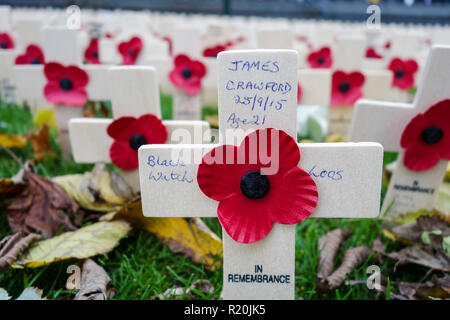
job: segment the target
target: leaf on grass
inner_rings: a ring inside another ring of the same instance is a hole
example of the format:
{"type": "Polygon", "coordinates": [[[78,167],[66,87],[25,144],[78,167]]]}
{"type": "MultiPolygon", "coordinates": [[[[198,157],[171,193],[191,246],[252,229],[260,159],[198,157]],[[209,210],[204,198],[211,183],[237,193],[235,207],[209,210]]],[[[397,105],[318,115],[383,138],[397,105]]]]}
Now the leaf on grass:
{"type": "Polygon", "coordinates": [[[12,179],[6,178],[1,178],[0,181],[0,199],[9,198],[13,197],[21,192],[25,186],[26,185],[22,182],[16,182],[12,179]]]}
{"type": "Polygon", "coordinates": [[[445,221],[444,221],[437,216],[421,216],[413,222],[398,226],[393,227],[390,231],[396,240],[403,242],[407,244],[421,243],[423,238],[423,234],[436,233],[441,235],[446,236],[450,235],[450,229],[445,221]]]}
{"type": "Polygon", "coordinates": [[[449,223],[450,223],[450,183],[448,182],[444,182],[439,189],[438,192],[437,198],[434,205],[434,208],[439,214],[442,217],[449,223]]]}
{"type": "MultiPolygon", "coordinates": [[[[15,300],[45,300],[45,298],[42,298],[43,291],[41,289],[34,287],[27,287],[29,288],[25,288],[18,298],[15,300]]],[[[0,301],[5,300],[10,300],[11,298],[6,290],[2,288],[0,288],[0,301]]]]}
{"type": "Polygon", "coordinates": [[[25,289],[24,290],[16,300],[45,300],[45,298],[42,298],[43,291],[41,289],[34,287],[29,287],[25,289]]]}
{"type": "Polygon", "coordinates": [[[19,135],[9,135],[2,133],[0,133],[0,144],[4,146],[6,148],[23,148],[27,146],[27,140],[25,136],[19,135]]]}
{"type": "Polygon", "coordinates": [[[88,259],[83,263],[81,277],[80,288],[75,297],[74,300],[106,300],[108,297],[108,289],[111,283],[111,279],[102,267],[97,264],[91,259],[88,259]]]}
{"type": "Polygon", "coordinates": [[[410,246],[404,248],[399,251],[386,254],[387,257],[397,260],[396,268],[399,265],[410,263],[421,265],[431,269],[438,270],[446,272],[450,272],[450,257],[442,250],[434,250],[430,248],[423,248],[418,245],[410,246]]]}
{"type": "Polygon", "coordinates": [[[82,207],[89,210],[105,212],[115,211],[119,210],[131,200],[136,198],[136,194],[123,178],[116,172],[108,170],[105,164],[95,164],[92,172],[87,172],[83,174],[78,174],[55,177],[52,180],[65,190],[69,195],[73,199],[82,207]]]}
{"type": "Polygon", "coordinates": [[[37,108],[33,121],[33,122],[37,128],[47,123],[51,128],[55,128],[57,127],[55,118],[54,113],[54,109],[49,109],[39,108],[38,110],[37,108]]]}
{"type": "Polygon", "coordinates": [[[19,254],[23,252],[24,250],[30,246],[33,241],[40,239],[40,236],[36,234],[30,234],[26,236],[20,233],[17,233],[13,235],[7,236],[0,241],[0,273],[6,268],[10,266],[17,258],[19,254]]]}
{"type": "Polygon", "coordinates": [[[409,300],[414,300],[421,299],[425,300],[434,299],[450,299],[450,276],[447,275],[442,278],[433,277],[433,279],[424,283],[414,283],[402,282],[398,283],[398,286],[400,294],[396,299],[409,300]]]}
{"type": "Polygon", "coordinates": [[[124,221],[119,220],[117,221],[95,223],[73,232],[67,232],[49,239],[36,242],[19,260],[14,263],[13,267],[31,267],[31,268],[43,266],[55,262],[71,258],[82,259],[86,259],[95,255],[107,253],[117,246],[120,240],[126,236],[131,229],[130,225],[124,221]]]}
{"type": "Polygon", "coordinates": [[[49,125],[46,123],[44,123],[35,134],[30,137],[31,142],[34,155],[33,159],[38,162],[43,160],[47,156],[52,158],[56,158],[56,153],[52,150],[51,145],[49,131],[49,125]]]}
{"type": "Polygon", "coordinates": [[[155,234],[159,240],[166,244],[172,251],[182,253],[196,263],[204,263],[208,269],[213,270],[221,266],[220,258],[222,257],[222,241],[198,218],[187,219],[183,218],[148,218],[143,216],[142,210],[141,199],[132,202],[126,207],[114,214],[114,219],[123,219],[130,222],[135,228],[144,229],[155,234]]]}
{"type": "Polygon", "coordinates": [[[23,180],[27,186],[15,197],[10,202],[6,209],[9,224],[13,232],[36,233],[41,233],[46,237],[50,237],[54,235],[61,229],[64,231],[77,229],[75,225],[79,207],[57,184],[46,178],[40,176],[34,173],[30,164],[26,164],[28,167],[24,172],[23,180]]]}
{"type": "Polygon", "coordinates": [[[97,118],[99,117],[106,118],[110,117],[110,113],[108,108],[107,107],[103,102],[90,101],[89,100],[83,110],[83,115],[84,117],[97,118]]]}
{"type": "Polygon", "coordinates": [[[316,286],[319,292],[328,290],[322,287],[325,283],[326,278],[330,275],[333,269],[334,265],[334,261],[339,249],[341,245],[351,234],[350,230],[335,229],[321,237],[318,242],[319,258],[318,264],[319,266],[319,271],[316,276],[316,286]]]}
{"type": "Polygon", "coordinates": [[[366,246],[358,246],[360,247],[351,248],[347,250],[344,254],[343,261],[340,267],[334,271],[334,273],[327,277],[326,282],[330,291],[340,286],[344,281],[347,275],[366,261],[370,254],[370,249],[366,246]]]}
{"type": "Polygon", "coordinates": [[[210,116],[205,116],[205,120],[210,124],[211,128],[217,128],[219,127],[219,123],[218,116],[216,115],[208,115],[210,116]]]}
{"type": "Polygon", "coordinates": [[[211,283],[207,280],[195,280],[188,288],[184,287],[172,288],[168,289],[162,294],[158,294],[158,299],[162,300],[171,299],[177,300],[186,298],[195,299],[202,295],[209,295],[214,292],[214,288],[211,283]]]}

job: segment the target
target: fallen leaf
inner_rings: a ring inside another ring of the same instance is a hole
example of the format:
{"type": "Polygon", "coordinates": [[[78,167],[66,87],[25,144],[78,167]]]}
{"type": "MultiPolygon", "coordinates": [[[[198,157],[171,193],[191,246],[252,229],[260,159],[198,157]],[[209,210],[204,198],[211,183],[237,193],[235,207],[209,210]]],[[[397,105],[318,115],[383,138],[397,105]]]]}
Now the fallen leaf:
{"type": "Polygon", "coordinates": [[[5,269],[11,265],[17,258],[19,254],[23,252],[24,250],[30,246],[33,241],[40,239],[40,236],[36,234],[30,234],[26,236],[20,233],[17,233],[13,235],[7,236],[0,241],[0,273],[5,269]]]}
{"type": "Polygon", "coordinates": [[[85,117],[96,118],[100,117],[102,118],[106,118],[110,117],[110,112],[108,108],[103,102],[93,101],[88,101],[85,106],[83,110],[83,116],[85,117]]]}
{"type": "Polygon", "coordinates": [[[73,232],[67,232],[55,237],[34,243],[12,266],[17,268],[26,267],[32,268],[47,265],[51,263],[71,258],[82,259],[86,259],[93,256],[106,253],[110,251],[118,245],[119,241],[127,235],[131,229],[130,225],[124,221],[119,220],[108,222],[98,222],[82,228],[73,232]]]}
{"type": "Polygon", "coordinates": [[[387,257],[397,260],[396,267],[403,264],[410,263],[421,265],[431,269],[438,270],[446,272],[450,272],[450,257],[442,250],[434,250],[430,248],[423,248],[417,244],[413,246],[409,246],[404,248],[399,251],[386,254],[387,257]]]}
{"type": "Polygon", "coordinates": [[[428,233],[432,232],[439,231],[441,235],[446,236],[450,235],[450,229],[445,221],[444,221],[437,216],[419,216],[415,221],[398,226],[396,226],[389,230],[396,240],[408,244],[421,243],[422,241],[424,232],[428,233]]]}
{"type": "Polygon", "coordinates": [[[336,133],[328,135],[325,139],[324,142],[346,142],[346,137],[342,134],[336,133]]]}
{"type": "Polygon", "coordinates": [[[445,182],[439,187],[437,198],[434,205],[434,208],[439,214],[444,219],[449,223],[450,223],[450,184],[449,182],[445,182]]]}
{"type": "Polygon", "coordinates": [[[188,288],[182,287],[168,289],[162,294],[158,295],[159,300],[173,299],[177,300],[186,298],[195,299],[202,295],[200,294],[207,295],[214,293],[214,288],[211,283],[207,280],[196,280],[188,288]]]}
{"type": "Polygon", "coordinates": [[[36,127],[39,127],[47,123],[51,128],[55,128],[57,127],[55,118],[54,113],[54,109],[50,109],[41,108],[37,109],[34,117],[33,122],[36,127]]]}
{"type": "Polygon", "coordinates": [[[383,262],[383,256],[385,255],[386,247],[383,243],[381,239],[377,237],[374,241],[372,245],[372,252],[375,253],[375,258],[374,256],[375,261],[379,264],[382,264],[383,262]]]}
{"type": "Polygon", "coordinates": [[[218,115],[208,115],[210,116],[205,116],[205,120],[210,124],[211,128],[218,128],[219,126],[219,124],[218,115]]]}
{"type": "Polygon", "coordinates": [[[344,281],[347,275],[351,273],[355,269],[365,262],[365,260],[369,257],[370,253],[370,249],[366,246],[358,246],[360,247],[351,248],[347,250],[344,254],[343,261],[340,267],[333,272],[326,280],[329,290],[332,290],[340,286],[344,281]]]}
{"type": "Polygon", "coordinates": [[[49,125],[46,123],[44,123],[35,134],[30,137],[31,142],[34,155],[33,159],[38,162],[42,161],[46,156],[53,158],[56,158],[56,153],[52,150],[51,145],[49,131],[49,125]]]}
{"type": "Polygon", "coordinates": [[[34,287],[29,287],[25,289],[24,290],[16,300],[46,300],[44,299],[42,297],[43,292],[41,289],[34,287]]]}
{"type": "Polygon", "coordinates": [[[113,215],[115,219],[122,219],[130,222],[136,228],[146,230],[153,233],[173,251],[182,253],[196,263],[204,263],[208,269],[213,270],[220,267],[221,263],[220,259],[222,256],[222,241],[198,218],[187,219],[183,218],[149,218],[143,216],[142,210],[141,199],[134,201],[113,215]]]}
{"type": "MultiPolygon", "coordinates": [[[[41,289],[34,287],[27,287],[29,288],[25,288],[18,298],[15,300],[47,300],[44,298],[42,298],[43,291],[41,289]]],[[[11,298],[6,290],[2,288],[0,288],[0,301],[5,300],[10,300],[11,298]]]]}
{"type": "Polygon", "coordinates": [[[102,267],[97,264],[91,259],[87,259],[83,264],[82,269],[80,285],[80,288],[75,297],[74,300],[105,300],[108,298],[108,294],[107,290],[111,283],[111,279],[102,267]]]}
{"type": "Polygon", "coordinates": [[[335,258],[341,245],[351,234],[350,230],[335,229],[321,237],[318,242],[319,258],[318,264],[319,266],[319,271],[316,276],[316,288],[319,292],[323,291],[327,291],[327,286],[325,283],[326,278],[330,275],[333,270],[335,258]],[[322,285],[325,285],[325,288],[322,288],[322,285]]]}
{"type": "Polygon", "coordinates": [[[137,197],[134,191],[120,175],[114,171],[108,170],[105,164],[100,163],[95,165],[92,172],[87,172],[83,174],[66,175],[52,178],[53,181],[66,191],[68,195],[78,203],[82,207],[89,210],[105,212],[118,211],[131,200],[137,197]]]}
{"type": "Polygon", "coordinates": [[[77,229],[71,219],[77,217],[79,207],[57,184],[46,178],[40,176],[34,173],[32,165],[27,162],[23,175],[23,179],[26,185],[24,189],[15,197],[9,201],[6,211],[9,224],[13,232],[36,233],[41,233],[46,237],[50,237],[54,235],[61,229],[64,231],[77,229]]]}
{"type": "Polygon", "coordinates": [[[0,199],[13,197],[21,192],[25,186],[26,185],[22,182],[15,182],[11,179],[7,178],[1,178],[0,181],[0,199]]]}
{"type": "Polygon", "coordinates": [[[441,278],[433,277],[432,281],[428,281],[424,283],[416,283],[402,282],[398,283],[398,287],[401,295],[405,300],[415,300],[420,299],[424,300],[437,299],[450,299],[450,276],[446,275],[445,277],[441,278]]]}
{"type": "Polygon", "coordinates": [[[27,144],[27,140],[25,136],[19,135],[9,135],[2,133],[0,133],[0,144],[7,148],[22,148],[26,147],[27,144]]]}

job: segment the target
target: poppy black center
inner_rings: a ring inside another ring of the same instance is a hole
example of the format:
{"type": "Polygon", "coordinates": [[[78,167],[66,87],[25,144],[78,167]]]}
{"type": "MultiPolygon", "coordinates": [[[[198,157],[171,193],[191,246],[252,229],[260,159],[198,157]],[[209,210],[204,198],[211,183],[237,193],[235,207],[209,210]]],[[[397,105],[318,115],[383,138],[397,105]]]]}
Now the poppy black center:
{"type": "Polygon", "coordinates": [[[92,53],[92,57],[94,58],[98,58],[98,56],[99,56],[97,51],[95,51],[92,53]]]}
{"type": "Polygon", "coordinates": [[[0,46],[2,49],[7,49],[8,46],[6,42],[2,42],[1,41],[0,46]]]}
{"type": "Polygon", "coordinates": [[[32,61],[31,59],[31,64],[38,65],[36,64],[41,64],[40,60],[38,59],[33,59],[32,61]]]}
{"type": "Polygon", "coordinates": [[[268,192],[270,188],[270,183],[268,177],[260,173],[260,171],[250,171],[242,176],[240,183],[240,188],[242,192],[247,198],[254,199],[259,199],[265,196],[268,192]]]}
{"type": "Polygon", "coordinates": [[[141,145],[147,144],[147,142],[144,136],[137,134],[131,137],[129,141],[129,144],[131,148],[137,151],[141,145]]]}
{"type": "Polygon", "coordinates": [[[192,75],[192,73],[190,69],[186,68],[184,69],[183,69],[181,73],[182,73],[182,77],[186,79],[190,78],[192,75]]]}
{"type": "Polygon", "coordinates": [[[326,60],[322,57],[320,57],[317,59],[317,63],[320,65],[324,63],[325,61],[326,60]]]}
{"type": "Polygon", "coordinates": [[[347,82],[343,82],[339,84],[339,91],[343,93],[345,93],[349,91],[350,89],[350,84],[347,82]]]}
{"type": "Polygon", "coordinates": [[[67,91],[71,90],[73,88],[73,84],[71,80],[67,78],[62,78],[59,82],[60,87],[64,90],[67,91]]]}
{"type": "Polygon", "coordinates": [[[442,139],[443,135],[443,131],[440,127],[436,126],[429,126],[422,131],[421,137],[423,142],[427,144],[434,144],[438,142],[442,139]]]}
{"type": "Polygon", "coordinates": [[[395,78],[403,78],[405,74],[404,70],[398,69],[400,70],[396,70],[395,73],[395,78]]]}

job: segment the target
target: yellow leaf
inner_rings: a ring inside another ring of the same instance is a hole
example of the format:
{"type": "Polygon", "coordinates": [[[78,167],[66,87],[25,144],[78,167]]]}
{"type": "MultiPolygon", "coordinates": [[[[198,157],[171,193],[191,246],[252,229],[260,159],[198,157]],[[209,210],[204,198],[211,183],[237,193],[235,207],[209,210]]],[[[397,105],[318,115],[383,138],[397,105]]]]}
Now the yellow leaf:
{"type": "Polygon", "coordinates": [[[22,148],[26,147],[27,143],[27,140],[25,136],[17,135],[8,135],[1,133],[0,134],[0,144],[7,148],[22,148]]]}
{"type": "Polygon", "coordinates": [[[67,232],[49,239],[36,242],[28,249],[20,259],[11,266],[17,268],[28,267],[32,268],[47,265],[51,263],[71,258],[84,259],[100,254],[107,253],[117,246],[120,240],[126,236],[131,229],[130,225],[126,222],[121,220],[106,222],[98,222],[75,231],[67,232]]]}
{"type": "Polygon", "coordinates": [[[54,115],[54,110],[52,109],[37,109],[35,116],[33,121],[36,126],[39,127],[47,123],[53,128],[56,128],[56,123],[54,115]]]}
{"type": "Polygon", "coordinates": [[[437,199],[434,205],[434,209],[439,213],[439,215],[449,223],[450,223],[450,183],[446,182],[444,182],[439,189],[437,199]]]}
{"type": "Polygon", "coordinates": [[[52,180],[63,188],[69,196],[77,202],[83,208],[96,211],[107,212],[115,211],[119,210],[131,200],[137,196],[131,188],[120,175],[113,171],[108,170],[104,164],[97,164],[91,172],[87,172],[83,174],[78,174],[55,177],[52,180]]]}
{"type": "Polygon", "coordinates": [[[325,138],[324,142],[345,142],[346,140],[345,136],[341,134],[337,133],[333,133],[335,134],[331,134],[325,138]]]}
{"type": "Polygon", "coordinates": [[[114,219],[122,219],[130,222],[136,228],[144,229],[155,234],[163,243],[167,244],[172,251],[177,252],[181,252],[196,263],[204,263],[208,269],[213,270],[221,266],[222,248],[222,241],[205,225],[201,219],[197,218],[188,219],[182,218],[149,218],[143,216],[142,210],[141,199],[132,202],[126,207],[114,214],[114,219]]]}
{"type": "Polygon", "coordinates": [[[216,115],[211,115],[209,116],[205,116],[205,120],[209,123],[212,128],[218,128],[219,126],[218,116],[216,115]]]}

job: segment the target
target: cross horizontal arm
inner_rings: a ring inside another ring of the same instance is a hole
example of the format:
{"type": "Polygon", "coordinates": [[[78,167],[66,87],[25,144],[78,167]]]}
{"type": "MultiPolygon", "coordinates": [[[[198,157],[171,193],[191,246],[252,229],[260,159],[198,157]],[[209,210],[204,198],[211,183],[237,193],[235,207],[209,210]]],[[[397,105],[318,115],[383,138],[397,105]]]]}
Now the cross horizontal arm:
{"type": "MultiPolygon", "coordinates": [[[[382,146],[377,143],[325,143],[323,144],[299,144],[301,151],[300,167],[311,175],[317,185],[319,196],[319,204],[311,217],[360,218],[378,217],[379,212],[383,151],[382,146]]],[[[161,217],[216,217],[217,202],[205,196],[200,190],[196,180],[198,164],[201,160],[202,156],[217,145],[149,145],[139,148],[139,162],[140,182],[144,216],[161,217]]]]}
{"type": "MultiPolygon", "coordinates": [[[[69,121],[69,132],[73,155],[75,161],[80,163],[111,162],[109,155],[109,150],[113,140],[107,133],[107,127],[114,121],[111,119],[89,118],[74,118],[69,121]]],[[[168,131],[169,138],[168,143],[210,143],[209,124],[205,121],[162,121],[168,131]]]]}
{"type": "Polygon", "coordinates": [[[376,141],[382,144],[385,150],[390,151],[400,151],[400,138],[403,130],[410,119],[414,115],[415,111],[411,104],[386,102],[363,99],[358,101],[355,107],[355,111],[350,128],[349,141],[357,142],[372,141],[376,141]]]}

